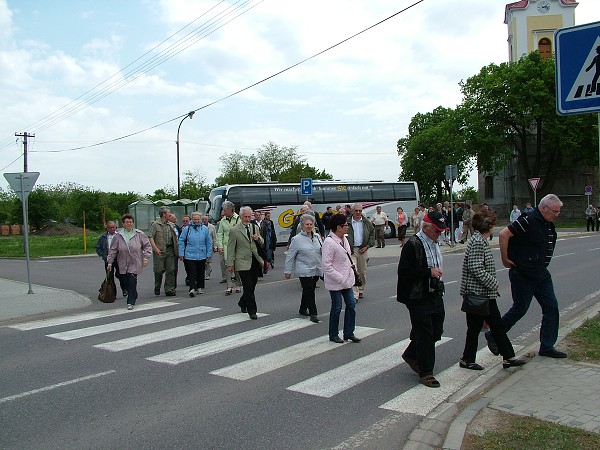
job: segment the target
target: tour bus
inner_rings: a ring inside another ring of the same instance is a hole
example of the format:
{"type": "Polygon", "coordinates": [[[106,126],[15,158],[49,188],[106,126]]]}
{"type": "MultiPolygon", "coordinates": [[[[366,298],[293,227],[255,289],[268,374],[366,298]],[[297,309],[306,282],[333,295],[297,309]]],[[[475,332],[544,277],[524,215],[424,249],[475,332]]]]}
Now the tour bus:
{"type": "Polygon", "coordinates": [[[417,183],[413,181],[395,182],[391,183],[378,181],[313,181],[311,195],[302,195],[299,183],[278,183],[234,184],[217,187],[211,191],[206,213],[214,224],[220,220],[223,201],[228,200],[234,203],[237,213],[241,206],[249,206],[255,211],[265,212],[271,210],[271,219],[275,225],[278,243],[287,243],[294,217],[306,200],[311,201],[314,211],[322,215],[330,205],[334,211],[338,204],[343,208],[348,204],[362,203],[364,215],[369,219],[376,211],[376,206],[381,206],[383,211],[387,213],[390,227],[386,229],[386,237],[395,237],[397,228],[397,207],[402,207],[408,218],[419,204],[419,194],[417,183]]]}

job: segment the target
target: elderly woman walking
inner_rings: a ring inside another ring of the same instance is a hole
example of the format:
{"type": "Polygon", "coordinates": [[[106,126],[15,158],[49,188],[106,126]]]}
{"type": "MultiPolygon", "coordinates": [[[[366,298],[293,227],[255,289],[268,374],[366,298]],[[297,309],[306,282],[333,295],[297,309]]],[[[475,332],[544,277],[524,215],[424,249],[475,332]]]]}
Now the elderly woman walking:
{"type": "Polygon", "coordinates": [[[302,288],[302,293],[299,314],[310,317],[311,322],[319,323],[315,298],[315,290],[317,281],[323,274],[321,258],[321,254],[322,242],[319,234],[315,232],[315,218],[310,214],[303,214],[300,219],[301,232],[293,237],[290,244],[285,261],[284,276],[287,280],[293,274],[299,278],[302,288]]]}
{"type": "Polygon", "coordinates": [[[203,294],[205,285],[205,272],[206,262],[212,255],[213,244],[208,227],[203,224],[201,220],[201,214],[198,212],[194,212],[191,217],[193,222],[183,229],[179,237],[179,244],[180,260],[183,260],[189,282],[189,296],[192,297],[199,294],[203,294]]]}

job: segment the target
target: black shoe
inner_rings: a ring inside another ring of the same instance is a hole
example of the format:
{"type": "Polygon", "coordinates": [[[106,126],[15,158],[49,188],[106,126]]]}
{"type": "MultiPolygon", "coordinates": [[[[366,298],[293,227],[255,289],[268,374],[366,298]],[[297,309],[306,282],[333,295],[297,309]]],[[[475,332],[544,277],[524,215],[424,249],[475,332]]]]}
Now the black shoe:
{"type": "Polygon", "coordinates": [[[176,291],[174,290],[172,290],[168,292],[164,295],[169,296],[176,296],[176,291]]]}
{"type": "Polygon", "coordinates": [[[336,343],[344,343],[344,341],[338,336],[334,336],[329,338],[330,341],[336,343]]]}
{"type": "Polygon", "coordinates": [[[486,339],[488,348],[492,354],[496,355],[497,357],[500,353],[496,343],[490,331],[486,331],[484,335],[486,339]]]}
{"type": "Polygon", "coordinates": [[[526,361],[521,359],[511,359],[507,360],[504,360],[502,364],[504,369],[506,369],[512,367],[517,367],[526,364],[526,361]]]}
{"type": "Polygon", "coordinates": [[[310,315],[310,313],[306,310],[299,309],[299,314],[305,316],[309,317],[310,315]]]}
{"type": "Polygon", "coordinates": [[[311,315],[310,318],[311,321],[315,323],[319,323],[320,321],[317,316],[318,315],[311,315]]]}
{"type": "Polygon", "coordinates": [[[123,290],[123,297],[128,297],[128,292],[127,290],[123,290]]]}
{"type": "Polygon", "coordinates": [[[460,360],[459,362],[459,366],[462,368],[473,370],[477,370],[479,371],[484,369],[483,366],[480,365],[476,363],[467,363],[463,360],[460,360]]]}
{"type": "Polygon", "coordinates": [[[160,295],[160,288],[156,288],[155,286],[154,293],[156,295],[160,295]]]}
{"type": "Polygon", "coordinates": [[[258,320],[256,319],[258,318],[256,313],[252,314],[249,314],[250,319],[254,320],[258,320]]]}
{"type": "Polygon", "coordinates": [[[541,356],[545,356],[555,358],[566,358],[567,356],[568,355],[564,352],[556,350],[553,346],[549,349],[544,351],[540,351],[537,353],[541,356]]]}
{"type": "Polygon", "coordinates": [[[362,340],[353,335],[350,336],[344,336],[344,340],[349,340],[355,343],[359,343],[362,340]]]}

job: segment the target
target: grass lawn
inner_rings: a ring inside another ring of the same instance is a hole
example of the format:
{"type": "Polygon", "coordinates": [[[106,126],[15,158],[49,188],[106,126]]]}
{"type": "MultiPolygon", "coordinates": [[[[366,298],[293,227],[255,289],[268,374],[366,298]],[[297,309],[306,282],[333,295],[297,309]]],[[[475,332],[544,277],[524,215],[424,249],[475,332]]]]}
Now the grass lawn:
{"type": "MultiPolygon", "coordinates": [[[[585,431],[577,428],[565,426],[528,417],[510,414],[498,411],[484,410],[484,414],[476,419],[485,425],[486,432],[482,434],[467,432],[463,441],[462,450],[511,450],[538,450],[552,449],[565,450],[580,449],[585,450],[600,449],[600,434],[585,431]]],[[[570,359],[596,364],[600,364],[600,315],[586,321],[567,336],[561,345],[566,347],[570,359]]]]}
{"type": "MultiPolygon", "coordinates": [[[[83,235],[51,236],[28,236],[30,257],[35,258],[41,257],[86,254],[95,254],[95,246],[100,234],[95,232],[88,232],[86,236],[87,246],[87,253],[84,249],[84,242],[83,235]]],[[[21,258],[25,258],[24,241],[23,236],[2,236],[0,239],[0,257],[21,258]]]]}

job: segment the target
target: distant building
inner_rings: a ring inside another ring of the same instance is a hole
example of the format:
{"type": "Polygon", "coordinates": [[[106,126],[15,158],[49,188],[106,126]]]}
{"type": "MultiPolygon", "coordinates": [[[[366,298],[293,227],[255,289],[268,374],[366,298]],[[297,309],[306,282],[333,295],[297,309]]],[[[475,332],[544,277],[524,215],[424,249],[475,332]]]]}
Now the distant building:
{"type": "MultiPolygon", "coordinates": [[[[513,62],[537,49],[542,56],[551,56],[555,51],[554,33],[557,29],[575,26],[575,10],[578,4],[575,0],[521,0],[506,5],[504,22],[507,26],[508,61],[513,62]]],[[[478,173],[479,193],[479,203],[486,202],[495,209],[498,214],[508,217],[514,203],[522,209],[526,202],[534,202],[533,193],[524,175],[520,174],[518,165],[514,162],[508,164],[500,174],[494,177],[482,173],[478,173]]],[[[579,169],[559,174],[554,184],[553,191],[565,202],[564,217],[582,217],[588,200],[584,193],[585,185],[594,186],[594,193],[598,193],[598,167],[580,167],[579,169]]]]}

